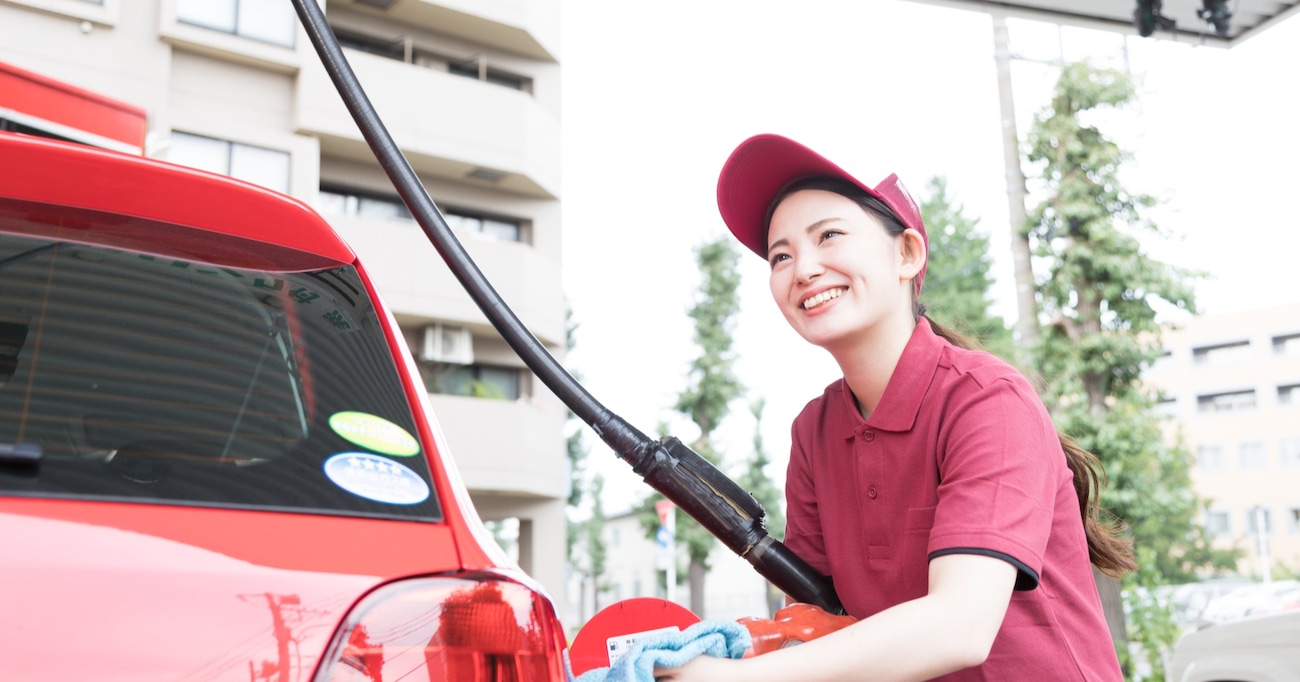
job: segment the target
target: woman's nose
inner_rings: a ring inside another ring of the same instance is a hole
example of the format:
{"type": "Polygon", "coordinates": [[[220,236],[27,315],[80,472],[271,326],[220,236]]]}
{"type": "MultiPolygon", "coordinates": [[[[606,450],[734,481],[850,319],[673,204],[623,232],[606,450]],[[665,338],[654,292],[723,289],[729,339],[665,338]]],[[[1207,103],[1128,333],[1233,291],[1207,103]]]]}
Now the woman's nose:
{"type": "Polygon", "coordinates": [[[794,271],[797,279],[802,282],[809,282],[815,279],[823,273],[824,269],[820,262],[816,257],[806,257],[800,258],[796,258],[794,271]]]}

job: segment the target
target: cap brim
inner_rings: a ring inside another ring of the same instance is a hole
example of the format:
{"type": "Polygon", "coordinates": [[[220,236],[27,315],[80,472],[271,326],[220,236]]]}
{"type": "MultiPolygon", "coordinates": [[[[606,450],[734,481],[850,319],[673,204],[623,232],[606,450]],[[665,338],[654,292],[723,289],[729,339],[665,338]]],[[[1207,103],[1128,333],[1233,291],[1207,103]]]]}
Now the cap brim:
{"type": "Polygon", "coordinates": [[[873,196],[877,192],[819,154],[797,142],[776,134],[760,134],[745,140],[732,153],[722,168],[717,187],[717,201],[722,218],[732,233],[741,243],[761,257],[767,258],[766,219],[771,201],[780,190],[793,180],[809,176],[831,176],[850,181],[873,196]]]}

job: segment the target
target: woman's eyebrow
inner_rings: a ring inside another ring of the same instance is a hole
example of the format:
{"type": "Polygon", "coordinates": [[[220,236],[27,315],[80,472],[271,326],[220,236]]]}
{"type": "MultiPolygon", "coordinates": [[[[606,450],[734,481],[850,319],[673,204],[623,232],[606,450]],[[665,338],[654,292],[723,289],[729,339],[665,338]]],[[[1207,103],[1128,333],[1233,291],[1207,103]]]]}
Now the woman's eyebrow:
{"type": "MultiPolygon", "coordinates": [[[[805,233],[807,234],[812,232],[829,222],[842,220],[842,218],[832,216],[816,221],[805,228],[805,233]]],[[[788,245],[789,239],[783,238],[771,243],[768,247],[769,252],[774,248],[780,246],[788,245]]]]}

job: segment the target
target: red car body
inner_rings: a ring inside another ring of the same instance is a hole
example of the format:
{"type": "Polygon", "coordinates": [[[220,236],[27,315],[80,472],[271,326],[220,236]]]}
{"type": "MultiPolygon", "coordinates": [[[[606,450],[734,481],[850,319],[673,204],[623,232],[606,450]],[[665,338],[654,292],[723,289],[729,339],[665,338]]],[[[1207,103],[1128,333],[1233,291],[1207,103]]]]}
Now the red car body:
{"type": "Polygon", "coordinates": [[[408,348],[355,254],[323,219],[300,201],[226,177],[125,154],[0,132],[0,236],[20,245],[0,254],[0,323],[11,329],[8,348],[0,337],[0,680],[570,680],[564,637],[549,599],[486,534],[453,467],[408,348]],[[246,339],[264,339],[242,401],[214,396],[241,368],[214,372],[211,386],[187,375],[195,397],[194,415],[216,411],[230,438],[185,435],[204,426],[187,417],[189,399],[170,388],[155,396],[150,385],[114,388],[156,370],[161,385],[205,338],[126,348],[94,361],[119,326],[142,337],[167,331],[163,322],[136,319],[186,304],[218,281],[242,307],[245,300],[275,329],[246,337],[229,332],[230,355],[246,339]],[[391,374],[398,436],[351,439],[328,404],[368,390],[369,374],[391,374]],[[138,263],[150,282],[122,289],[135,304],[84,283],[85,316],[108,319],[103,330],[56,341],[56,299],[78,277],[117,277],[114,272],[138,263]],[[317,315],[284,292],[267,293],[262,306],[246,293],[342,272],[344,284],[328,283],[373,313],[317,315]],[[311,356],[308,322],[345,338],[363,326],[382,350],[363,356],[311,356]],[[374,466],[394,474],[370,489],[342,465],[374,466]],[[240,454],[238,442],[255,429],[279,429],[240,454]],[[299,494],[294,483],[344,503],[338,510],[299,494]],[[286,421],[263,414],[282,404],[297,416],[286,421]],[[5,279],[23,278],[25,288],[6,290],[5,279]]]}

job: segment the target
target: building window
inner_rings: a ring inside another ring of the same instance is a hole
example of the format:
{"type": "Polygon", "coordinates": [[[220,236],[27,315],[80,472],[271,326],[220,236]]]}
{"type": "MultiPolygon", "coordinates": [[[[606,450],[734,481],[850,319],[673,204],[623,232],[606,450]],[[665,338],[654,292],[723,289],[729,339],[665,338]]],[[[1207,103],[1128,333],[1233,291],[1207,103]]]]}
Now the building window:
{"type": "Polygon", "coordinates": [[[1255,471],[1262,470],[1267,468],[1267,454],[1263,442],[1257,441],[1252,441],[1239,444],[1239,468],[1243,471],[1255,471]]]}
{"type": "Polygon", "coordinates": [[[1204,472],[1218,472],[1226,470],[1226,459],[1224,455],[1222,447],[1218,445],[1204,445],[1198,449],[1196,457],[1196,465],[1198,470],[1204,472]]]}
{"type": "Polygon", "coordinates": [[[1278,355],[1295,357],[1300,355],[1300,333],[1295,333],[1273,337],[1272,342],[1273,352],[1278,355]]]}
{"type": "Polygon", "coordinates": [[[1178,415],[1178,402],[1176,397],[1162,394],[1158,399],[1155,407],[1158,413],[1164,415],[1172,417],[1178,415]]]}
{"type": "Polygon", "coordinates": [[[386,58],[435,70],[444,70],[453,75],[464,77],[528,93],[532,93],[532,79],[489,66],[485,57],[480,55],[466,59],[448,56],[417,47],[409,36],[387,39],[346,29],[334,28],[342,46],[386,58]]]}
{"type": "Polygon", "coordinates": [[[521,241],[522,227],[522,222],[518,220],[496,216],[492,216],[448,207],[443,213],[449,226],[468,234],[496,241],[521,241]]]}
{"type": "Polygon", "coordinates": [[[1193,348],[1193,363],[1199,365],[1220,365],[1247,359],[1251,343],[1247,340],[1234,342],[1193,348]]]}
{"type": "Polygon", "coordinates": [[[520,370],[515,368],[476,364],[468,365],[456,365],[445,363],[421,363],[420,368],[427,388],[431,393],[503,400],[515,400],[521,397],[523,384],[520,370]]]}
{"type": "Polygon", "coordinates": [[[285,152],[186,133],[173,131],[166,158],[171,162],[217,173],[225,174],[284,193],[288,191],[289,181],[290,155],[285,152]]]}
{"type": "Polygon", "coordinates": [[[410,40],[383,40],[369,36],[344,30],[334,29],[341,46],[355,50],[399,61],[410,62],[410,40]]]}
{"type": "Polygon", "coordinates": [[[1264,535],[1271,535],[1273,531],[1273,526],[1271,514],[1271,510],[1267,508],[1257,506],[1246,509],[1246,517],[1247,521],[1246,525],[1248,533],[1253,536],[1259,534],[1261,521],[1264,535]]]}
{"type": "Polygon", "coordinates": [[[1172,351],[1168,349],[1164,349],[1158,357],[1152,363],[1150,370],[1155,372],[1172,371],[1175,367],[1175,363],[1172,351]]]}
{"type": "MultiPolygon", "coordinates": [[[[393,197],[366,193],[344,188],[322,186],[318,194],[317,207],[322,213],[384,219],[413,221],[413,217],[403,202],[393,197]]],[[[524,233],[522,220],[454,208],[440,207],[440,211],[449,227],[467,235],[498,241],[521,241],[524,233]]]]}
{"type": "Polygon", "coordinates": [[[1231,525],[1229,513],[1225,511],[1207,510],[1205,517],[1205,525],[1207,533],[1212,537],[1222,538],[1231,536],[1231,525]]]}
{"type": "Polygon", "coordinates": [[[1277,389],[1277,400],[1279,406],[1293,406],[1300,405],[1300,384],[1294,384],[1280,385],[1277,389]]]}
{"type": "Polygon", "coordinates": [[[1296,535],[1300,535],[1300,507],[1289,507],[1286,511],[1287,530],[1289,534],[1296,535]]]}
{"type": "Polygon", "coordinates": [[[1254,409],[1256,405],[1256,393],[1254,389],[1197,396],[1197,405],[1198,411],[1204,413],[1241,411],[1254,409]]]}
{"type": "Polygon", "coordinates": [[[396,198],[379,195],[371,195],[343,189],[322,187],[318,193],[317,207],[323,214],[354,216],[382,219],[413,221],[411,214],[403,202],[396,198]]]}
{"type": "Polygon", "coordinates": [[[1279,462],[1282,467],[1300,467],[1300,437],[1283,438],[1279,442],[1279,462]]]}
{"type": "Polygon", "coordinates": [[[496,85],[522,91],[528,90],[528,79],[503,72],[486,66],[478,60],[471,60],[464,62],[448,62],[448,69],[449,73],[482,81],[496,85]]]}
{"type": "Polygon", "coordinates": [[[294,47],[297,27],[297,18],[291,2],[269,2],[265,0],[176,0],[177,21],[286,47],[294,47]]]}

